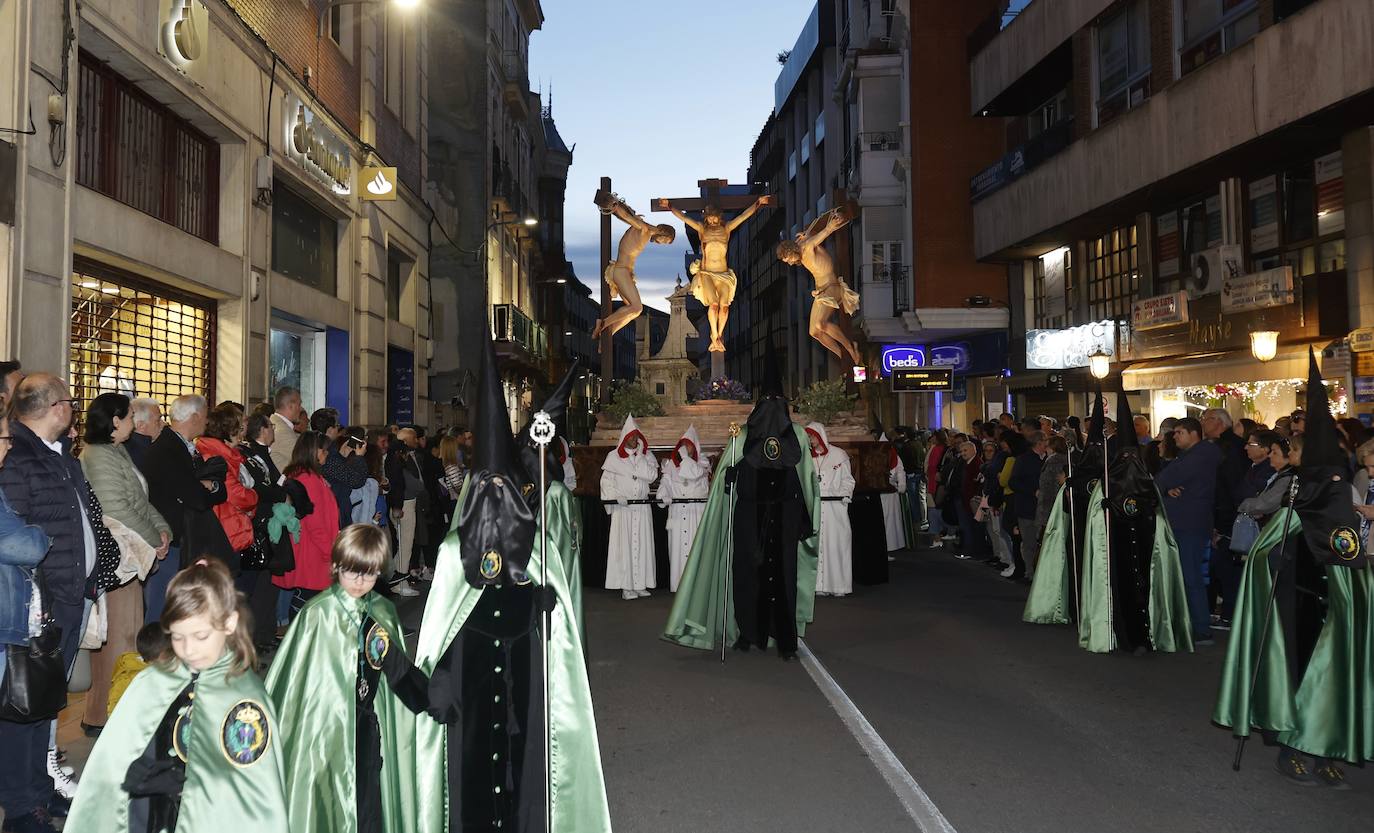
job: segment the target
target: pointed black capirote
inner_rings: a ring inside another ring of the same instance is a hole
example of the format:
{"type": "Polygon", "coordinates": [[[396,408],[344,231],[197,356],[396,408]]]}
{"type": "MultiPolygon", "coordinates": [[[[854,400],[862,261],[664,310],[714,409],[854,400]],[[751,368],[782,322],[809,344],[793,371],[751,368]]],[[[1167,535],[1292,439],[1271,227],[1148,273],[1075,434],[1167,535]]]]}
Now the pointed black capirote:
{"type": "Polygon", "coordinates": [[[479,398],[474,436],[474,461],[465,503],[459,509],[458,535],[465,578],[474,587],[527,584],[530,580],[529,565],[536,529],[535,516],[527,497],[534,486],[522,462],[511,429],[492,341],[489,332],[485,338],[478,392],[479,398]]]}
{"type": "Polygon", "coordinates": [[[1092,414],[1088,425],[1087,444],[1103,444],[1105,424],[1105,406],[1101,388],[1099,384],[1092,414]]]}
{"type": "Polygon", "coordinates": [[[566,418],[573,386],[582,374],[581,357],[575,357],[572,363],[563,377],[547,398],[543,409],[550,417],[558,428],[558,435],[566,436],[566,418]]]}
{"type": "Polygon", "coordinates": [[[784,396],[783,380],[778,358],[778,350],[771,330],[768,341],[768,348],[765,353],[763,371],[759,393],[760,399],[772,396],[784,396]]]}
{"type": "Polygon", "coordinates": [[[1309,347],[1309,367],[1306,408],[1306,425],[1303,436],[1302,463],[1304,468],[1329,467],[1345,468],[1348,464],[1348,457],[1341,448],[1339,431],[1331,414],[1325,385],[1313,350],[1309,347]]]}
{"type": "MultiPolygon", "coordinates": [[[[566,436],[566,416],[573,386],[582,371],[579,357],[573,363],[546,400],[542,408],[555,423],[557,436],[566,436]]],[[[516,440],[525,470],[532,479],[537,480],[539,473],[539,450],[528,435],[532,421],[521,430],[516,440]]],[[[545,448],[546,469],[548,478],[545,484],[561,479],[561,465],[558,458],[558,442],[557,438],[545,448]]],[[[537,490],[530,493],[531,500],[537,498],[537,490]]]]}

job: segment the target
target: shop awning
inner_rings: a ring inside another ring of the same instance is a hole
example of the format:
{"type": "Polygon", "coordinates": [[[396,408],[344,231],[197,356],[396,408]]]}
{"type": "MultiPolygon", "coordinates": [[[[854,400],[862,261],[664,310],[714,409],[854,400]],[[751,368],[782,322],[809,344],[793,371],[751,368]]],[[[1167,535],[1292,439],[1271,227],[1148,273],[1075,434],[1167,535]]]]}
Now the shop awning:
{"type": "MultiPolygon", "coordinates": [[[[1131,363],[1122,373],[1123,387],[1129,391],[1160,390],[1234,382],[1254,382],[1289,379],[1306,379],[1308,374],[1308,344],[1282,346],[1274,359],[1268,362],[1260,362],[1247,351],[1234,351],[1131,363]]],[[[1324,365],[1321,349],[1328,340],[1310,345],[1316,349],[1319,365],[1324,365]]]]}

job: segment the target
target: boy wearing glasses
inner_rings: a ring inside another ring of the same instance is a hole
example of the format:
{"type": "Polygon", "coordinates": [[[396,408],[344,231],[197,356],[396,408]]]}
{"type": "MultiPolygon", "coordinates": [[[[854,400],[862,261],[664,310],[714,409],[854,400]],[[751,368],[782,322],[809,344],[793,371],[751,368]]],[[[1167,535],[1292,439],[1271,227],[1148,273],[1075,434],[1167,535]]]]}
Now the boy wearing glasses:
{"type": "Polygon", "coordinates": [[[307,601],[282,642],[266,680],[267,689],[277,707],[291,829],[321,833],[350,828],[362,833],[414,830],[414,714],[425,709],[427,680],[411,663],[405,651],[402,628],[394,604],[374,591],[377,579],[390,562],[390,541],[385,531],[370,524],[351,524],[340,533],[331,550],[333,585],[307,601]]]}

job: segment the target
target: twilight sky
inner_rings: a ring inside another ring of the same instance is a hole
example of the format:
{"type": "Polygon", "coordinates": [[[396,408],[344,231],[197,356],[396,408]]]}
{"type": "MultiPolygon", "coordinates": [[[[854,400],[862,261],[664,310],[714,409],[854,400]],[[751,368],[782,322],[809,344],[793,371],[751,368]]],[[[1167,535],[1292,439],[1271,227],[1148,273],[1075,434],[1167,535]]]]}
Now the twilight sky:
{"type": "MultiPolygon", "coordinates": [[[[530,40],[530,83],[552,97],[553,113],[563,139],[576,150],[568,184],[565,218],[567,252],[579,278],[599,297],[599,212],[591,201],[602,175],[612,177],[613,190],[653,222],[670,222],[678,229],[678,240],[670,246],[649,246],[638,262],[638,281],[645,304],[665,310],[677,274],[685,276],[683,228],[671,215],[648,213],[651,198],[695,196],[697,180],[716,177],[740,183],[746,174],[749,150],[773,106],[773,83],[781,69],[775,55],[792,47],[814,4],[814,0],[700,0],[684,5],[632,0],[542,0],[547,22],[530,40]]],[[[613,244],[626,227],[614,220],[613,244]]]]}

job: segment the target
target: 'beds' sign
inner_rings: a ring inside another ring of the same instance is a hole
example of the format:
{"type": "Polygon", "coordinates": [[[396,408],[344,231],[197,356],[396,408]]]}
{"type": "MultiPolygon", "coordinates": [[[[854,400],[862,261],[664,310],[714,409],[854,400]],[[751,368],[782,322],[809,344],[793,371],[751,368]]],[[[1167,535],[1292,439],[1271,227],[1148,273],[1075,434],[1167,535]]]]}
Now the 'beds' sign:
{"type": "Polygon", "coordinates": [[[891,377],[896,368],[921,368],[927,366],[927,357],[926,348],[922,346],[906,345],[890,345],[883,348],[881,356],[881,372],[884,377],[891,377]]]}

